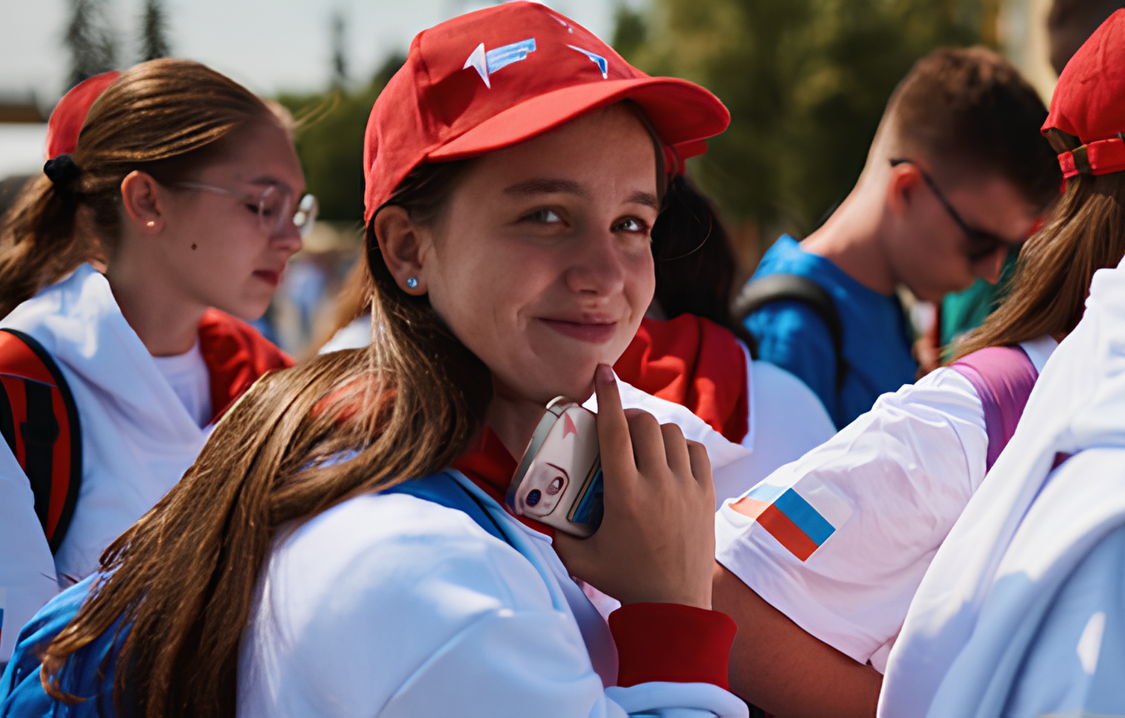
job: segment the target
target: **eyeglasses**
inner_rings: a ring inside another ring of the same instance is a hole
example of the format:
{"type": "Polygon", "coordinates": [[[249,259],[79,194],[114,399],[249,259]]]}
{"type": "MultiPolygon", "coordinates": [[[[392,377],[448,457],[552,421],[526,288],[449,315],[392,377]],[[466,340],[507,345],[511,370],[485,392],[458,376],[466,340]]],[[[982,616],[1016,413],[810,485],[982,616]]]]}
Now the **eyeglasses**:
{"type": "Polygon", "coordinates": [[[917,168],[924,181],[932,192],[942,205],[948,214],[964,233],[968,240],[966,255],[970,262],[974,263],[989,257],[1002,248],[1019,247],[1024,241],[1013,241],[999,236],[990,232],[972,227],[962,218],[938,187],[933,177],[911,159],[904,158],[890,159],[890,166],[896,167],[902,164],[910,164],[917,168]]]}
{"type": "Polygon", "coordinates": [[[256,212],[260,229],[272,237],[283,233],[286,229],[286,222],[291,222],[302,237],[307,236],[313,225],[318,212],[318,202],[312,194],[304,194],[294,206],[292,191],[285,187],[272,184],[259,193],[250,193],[198,182],[185,181],[176,183],[172,186],[184,189],[207,191],[233,197],[246,204],[248,208],[256,212]]]}

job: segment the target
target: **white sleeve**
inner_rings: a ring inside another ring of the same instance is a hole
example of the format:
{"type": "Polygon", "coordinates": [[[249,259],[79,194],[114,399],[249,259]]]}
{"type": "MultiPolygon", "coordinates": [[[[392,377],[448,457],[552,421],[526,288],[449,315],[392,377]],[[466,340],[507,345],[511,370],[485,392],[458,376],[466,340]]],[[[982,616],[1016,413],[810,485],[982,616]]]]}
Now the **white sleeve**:
{"type": "Polygon", "coordinates": [[[800,379],[783,369],[766,361],[752,361],[747,353],[748,384],[750,397],[747,434],[742,443],[754,453],[724,467],[713,468],[717,507],[726,499],[741,495],[781,466],[797,459],[831,438],[836,432],[835,426],[820,400],[800,379]]]}
{"type": "Polygon", "coordinates": [[[504,543],[487,535],[465,514],[408,496],[365,496],[344,503],[311,520],[273,550],[259,594],[260,601],[243,640],[239,680],[239,716],[437,716],[626,716],[629,709],[659,716],[744,716],[745,705],[715,685],[654,683],[607,691],[594,668],[581,632],[561,593],[553,591],[531,561],[504,543]]]}
{"type": "Polygon", "coordinates": [[[882,670],[911,600],[935,552],[984,476],[987,441],[981,404],[970,383],[953,370],[939,369],[917,383],[880,397],[873,408],[821,446],[773,473],[744,499],[738,511],[730,501],[716,515],[717,560],[764,599],[812,635],[858,661],[882,670]],[[780,497],[796,495],[795,503],[812,508],[815,524],[805,533],[788,520],[770,522],[769,518],[790,509],[780,497]],[[753,507],[768,505],[773,513],[758,519],[753,507]],[[764,497],[764,503],[754,504],[753,496],[764,497]]]}
{"type": "Polygon", "coordinates": [[[0,440],[0,665],[6,663],[11,657],[19,631],[28,620],[57,593],[58,588],[53,558],[45,536],[34,510],[34,499],[29,481],[5,441],[0,440]]]}

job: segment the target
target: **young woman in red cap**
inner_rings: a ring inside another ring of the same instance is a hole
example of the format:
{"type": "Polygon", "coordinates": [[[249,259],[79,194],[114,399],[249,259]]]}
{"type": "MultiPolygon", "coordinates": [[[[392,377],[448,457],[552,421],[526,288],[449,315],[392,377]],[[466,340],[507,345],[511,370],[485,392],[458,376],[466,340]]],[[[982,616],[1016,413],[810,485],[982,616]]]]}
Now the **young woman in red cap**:
{"type": "Polygon", "coordinates": [[[95,698],[73,707],[117,704],[137,716],[435,715],[502,716],[746,715],[746,705],[725,690],[732,623],[709,608],[714,499],[706,451],[645,413],[625,414],[609,367],[629,344],[651,300],[654,280],[649,238],[663,192],[665,154],[723,131],[730,116],[713,95],[687,81],[644,76],[583,28],[540,4],[515,2],[465,15],[423,32],[373,108],[365,141],[367,256],[374,282],[375,340],[367,350],[336,352],[262,380],[225,416],[185,479],[106,553],[102,572],[56,599],[28,627],[0,687],[3,710],[39,713],[75,691],[95,698]],[[605,489],[605,518],[591,539],[540,531],[516,521],[492,496],[504,489],[548,402],[558,394],[583,400],[596,390],[605,489]],[[606,623],[571,576],[584,580],[625,603],[606,623]]]}
{"type": "Polygon", "coordinates": [[[292,254],[301,247],[300,229],[308,224],[310,204],[298,206],[305,182],[287,128],[259,98],[222,75],[191,61],[159,60],[90,79],[64,96],[48,124],[48,160],[43,174],[24,191],[0,232],[0,376],[0,428],[9,460],[0,473],[15,500],[3,502],[0,573],[28,564],[32,555],[39,567],[29,585],[0,574],[0,592],[7,592],[0,658],[5,661],[21,625],[58,589],[94,572],[104,549],[166,494],[195,459],[217,417],[264,372],[292,364],[288,358],[243,321],[262,316],[292,254]],[[57,396],[44,398],[22,368],[37,358],[54,363],[73,400],[73,417],[57,396]],[[26,533],[24,518],[39,516],[40,530],[26,533]],[[50,483],[45,502],[29,487],[50,483]],[[45,418],[53,438],[34,427],[45,418]]]}

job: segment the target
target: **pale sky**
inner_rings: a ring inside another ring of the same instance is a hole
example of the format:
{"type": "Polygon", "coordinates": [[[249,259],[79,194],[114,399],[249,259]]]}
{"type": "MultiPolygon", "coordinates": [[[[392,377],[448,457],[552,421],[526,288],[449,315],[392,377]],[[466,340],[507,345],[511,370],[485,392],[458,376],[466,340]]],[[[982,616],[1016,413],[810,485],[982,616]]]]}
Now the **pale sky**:
{"type": "MultiPolygon", "coordinates": [[[[198,60],[236,79],[259,94],[270,95],[283,90],[314,90],[324,87],[331,74],[330,16],[340,11],[346,19],[345,41],[350,75],[365,80],[381,65],[383,58],[395,51],[405,52],[412,37],[421,30],[463,12],[493,4],[487,0],[166,0],[172,55],[198,60]]],[[[41,106],[49,109],[61,94],[70,60],[61,42],[70,10],[69,0],[0,0],[0,95],[26,96],[35,91],[41,106]]],[[[549,0],[545,3],[608,40],[612,33],[614,12],[620,0],[549,0]]],[[[123,66],[136,62],[142,0],[106,0],[108,13],[119,37],[123,66]]],[[[643,5],[647,0],[625,0],[632,6],[643,5]]]]}

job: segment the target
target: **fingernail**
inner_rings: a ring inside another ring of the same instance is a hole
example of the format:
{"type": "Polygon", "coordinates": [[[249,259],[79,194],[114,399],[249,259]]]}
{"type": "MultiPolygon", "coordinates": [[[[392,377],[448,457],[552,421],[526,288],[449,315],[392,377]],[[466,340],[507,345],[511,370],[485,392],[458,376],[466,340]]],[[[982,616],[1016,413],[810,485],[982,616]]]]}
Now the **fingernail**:
{"type": "Polygon", "coordinates": [[[596,370],[597,379],[604,384],[611,384],[615,382],[615,377],[611,367],[605,364],[599,364],[596,370]]]}

